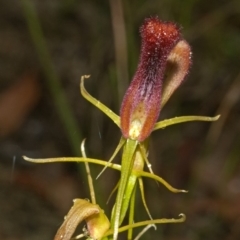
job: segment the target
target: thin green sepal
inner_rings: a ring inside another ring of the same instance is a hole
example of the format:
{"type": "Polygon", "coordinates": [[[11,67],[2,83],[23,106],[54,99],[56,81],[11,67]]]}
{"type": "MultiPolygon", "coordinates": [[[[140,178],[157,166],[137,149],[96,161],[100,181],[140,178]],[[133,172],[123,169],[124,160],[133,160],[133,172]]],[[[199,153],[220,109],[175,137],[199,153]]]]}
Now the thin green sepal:
{"type": "Polygon", "coordinates": [[[217,121],[219,119],[220,115],[218,115],[214,117],[200,116],[185,116],[177,117],[160,121],[156,123],[154,128],[153,131],[160,129],[162,129],[171,125],[187,122],[192,121],[217,121]]]}
{"type": "MultiPolygon", "coordinates": [[[[131,228],[133,228],[145,226],[151,224],[157,224],[174,223],[180,223],[185,221],[186,219],[186,218],[185,214],[179,214],[180,218],[178,219],[173,219],[175,218],[169,219],[164,219],[166,218],[160,219],[151,220],[143,221],[127,225],[119,228],[118,230],[119,234],[121,232],[123,232],[131,228]]],[[[113,230],[111,229],[109,229],[104,235],[104,236],[108,236],[113,234],[113,230]]]]}
{"type": "Polygon", "coordinates": [[[102,111],[104,113],[111,119],[112,119],[115,124],[119,127],[120,127],[120,117],[116,114],[110,109],[102,103],[95,98],[90,95],[86,90],[84,86],[84,81],[85,79],[90,77],[90,75],[85,75],[81,77],[80,87],[80,91],[83,97],[90,102],[96,107],[102,111]]]}

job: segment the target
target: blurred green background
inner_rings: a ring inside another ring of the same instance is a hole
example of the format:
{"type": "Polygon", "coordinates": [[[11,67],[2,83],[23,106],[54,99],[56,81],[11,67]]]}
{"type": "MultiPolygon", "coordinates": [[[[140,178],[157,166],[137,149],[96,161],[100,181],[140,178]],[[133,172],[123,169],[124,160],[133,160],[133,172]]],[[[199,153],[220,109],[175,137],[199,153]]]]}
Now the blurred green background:
{"type": "MultiPolygon", "coordinates": [[[[204,115],[213,116],[221,113],[219,121],[214,123],[198,122],[176,125],[152,134],[149,156],[154,172],[176,187],[189,190],[188,194],[174,194],[150,180],[145,180],[146,201],[154,218],[172,218],[183,212],[188,216],[185,224],[159,225],[157,231],[150,230],[142,239],[190,240],[211,239],[240,240],[240,62],[240,1],[160,0],[131,0],[88,1],[66,0],[0,0],[0,164],[0,239],[6,240],[39,239],[52,239],[71,205],[74,198],[90,198],[83,166],[75,163],[31,164],[23,161],[22,155],[36,158],[80,155],[79,147],[82,139],[86,138],[86,150],[89,157],[108,160],[113,152],[121,135],[120,130],[103,114],[79,95],[79,83],[81,75],[91,74],[91,78],[86,81],[86,88],[95,97],[118,113],[123,95],[134,73],[138,60],[140,45],[139,28],[145,17],[158,15],[160,19],[177,22],[182,28],[182,34],[192,47],[193,63],[188,77],[161,112],[160,119],[184,115],[204,115]]],[[[108,214],[113,200],[106,206],[106,201],[120,174],[108,169],[95,183],[97,200],[108,214]]],[[[143,212],[140,198],[137,204],[136,221],[147,219],[147,215],[143,212]]],[[[94,177],[102,169],[97,166],[91,165],[94,177]]]]}

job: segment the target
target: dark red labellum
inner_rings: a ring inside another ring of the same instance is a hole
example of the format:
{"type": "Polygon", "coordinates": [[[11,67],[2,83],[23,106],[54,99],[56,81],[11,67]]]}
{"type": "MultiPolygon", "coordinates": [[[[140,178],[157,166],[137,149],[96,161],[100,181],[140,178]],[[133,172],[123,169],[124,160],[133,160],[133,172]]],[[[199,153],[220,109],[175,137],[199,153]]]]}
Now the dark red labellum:
{"type": "Polygon", "coordinates": [[[123,100],[120,112],[122,133],[125,138],[131,138],[140,142],[145,140],[150,134],[158,118],[160,111],[161,96],[164,73],[166,68],[167,60],[169,54],[176,44],[181,38],[179,28],[174,23],[164,22],[155,17],[146,19],[140,30],[142,41],[140,58],[137,70],[123,100]]]}

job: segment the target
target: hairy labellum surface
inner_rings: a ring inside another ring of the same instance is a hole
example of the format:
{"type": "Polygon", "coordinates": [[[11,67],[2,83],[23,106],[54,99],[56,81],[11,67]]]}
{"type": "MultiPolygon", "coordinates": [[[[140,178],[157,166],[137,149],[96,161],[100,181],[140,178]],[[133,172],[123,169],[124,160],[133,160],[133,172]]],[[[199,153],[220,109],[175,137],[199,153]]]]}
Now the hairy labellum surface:
{"type": "Polygon", "coordinates": [[[140,58],[137,70],[123,100],[120,113],[121,121],[121,127],[122,133],[125,138],[131,138],[140,142],[145,140],[150,134],[158,118],[160,111],[161,96],[163,80],[164,75],[167,63],[167,59],[171,51],[181,38],[179,28],[174,23],[164,22],[155,17],[146,19],[140,30],[142,41],[140,58]]]}

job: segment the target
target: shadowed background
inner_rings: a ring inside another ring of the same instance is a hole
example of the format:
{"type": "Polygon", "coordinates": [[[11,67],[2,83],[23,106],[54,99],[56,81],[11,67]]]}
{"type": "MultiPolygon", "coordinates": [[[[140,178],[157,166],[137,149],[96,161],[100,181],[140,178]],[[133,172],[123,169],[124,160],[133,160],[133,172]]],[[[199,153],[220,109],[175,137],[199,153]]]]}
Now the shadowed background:
{"type": "MultiPolygon", "coordinates": [[[[146,201],[154,218],[167,218],[177,217],[179,213],[184,213],[188,216],[185,223],[175,225],[159,225],[157,231],[150,229],[143,239],[193,240],[204,239],[221,239],[232,240],[240,238],[240,126],[240,16],[240,1],[206,1],[188,0],[184,1],[162,0],[139,1],[116,0],[104,1],[48,0],[21,0],[0,0],[0,188],[0,239],[8,240],[37,239],[52,239],[71,205],[74,198],[89,198],[86,176],[83,165],[74,163],[34,164],[24,162],[21,155],[37,158],[80,155],[79,147],[82,139],[86,138],[86,149],[88,157],[108,160],[116,147],[121,135],[120,130],[101,112],[81,97],[79,90],[80,75],[91,74],[91,78],[86,81],[86,89],[96,98],[118,113],[123,95],[135,71],[138,61],[140,45],[139,28],[145,17],[158,15],[160,19],[177,22],[182,28],[182,34],[192,47],[193,57],[193,64],[186,80],[174,94],[161,112],[160,120],[183,115],[204,115],[213,116],[221,113],[221,118],[216,123],[196,122],[177,125],[152,133],[149,158],[155,173],[161,176],[175,187],[189,190],[188,194],[174,194],[150,180],[145,180],[146,201]]],[[[97,200],[100,205],[108,214],[113,200],[106,206],[106,201],[120,174],[112,170],[107,170],[95,184],[97,200]]],[[[147,220],[147,215],[142,211],[136,213],[136,220],[147,220]]],[[[91,165],[94,178],[102,168],[91,165]]],[[[139,194],[136,209],[143,209],[139,194]]]]}

